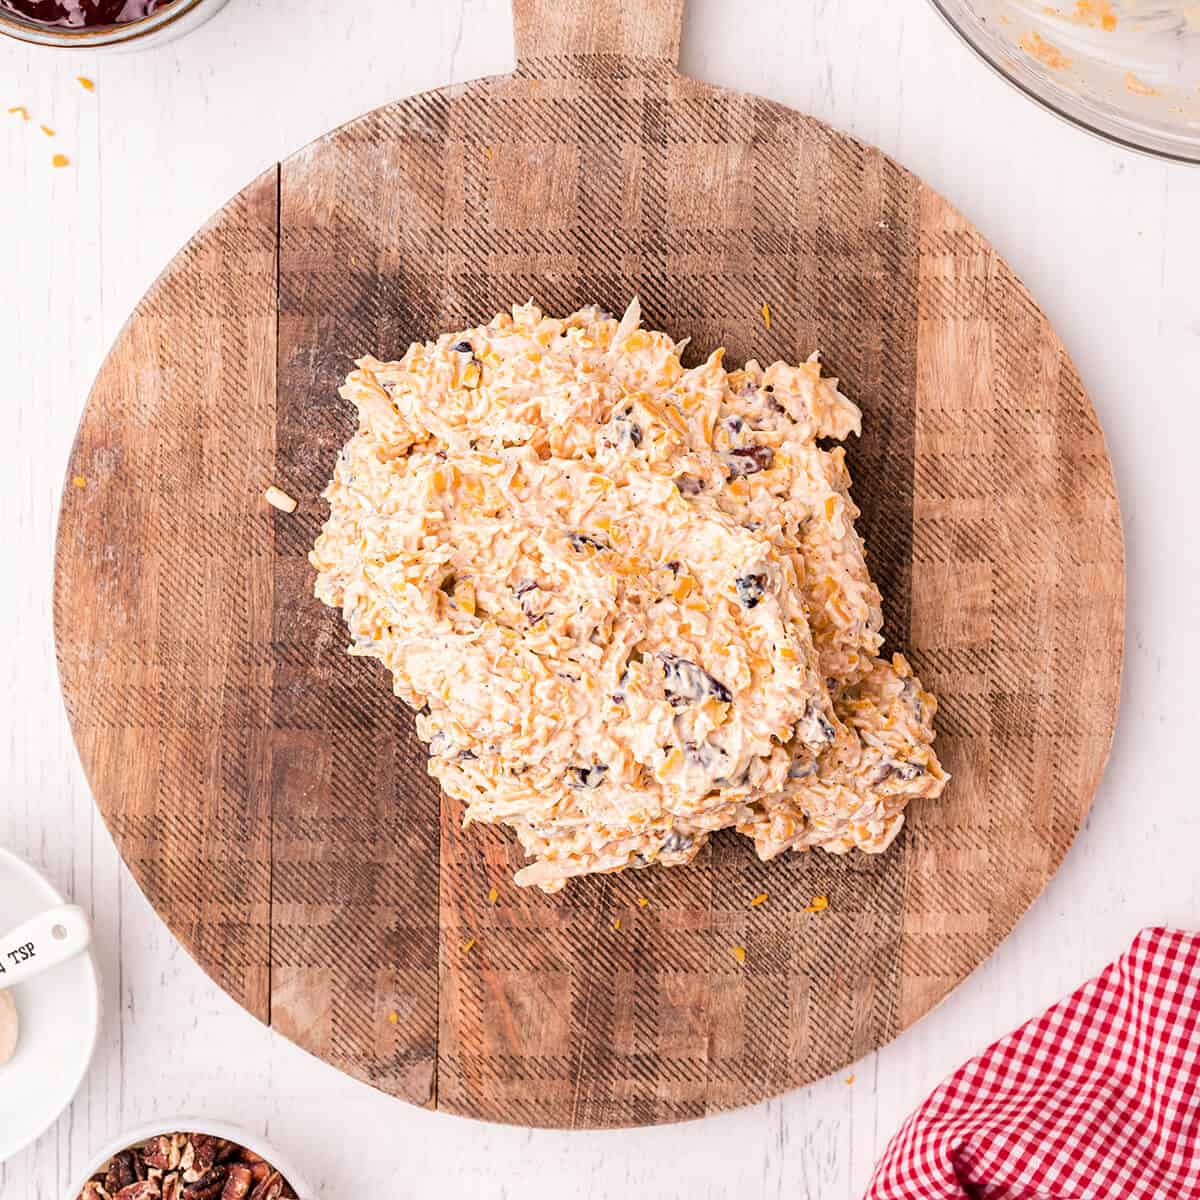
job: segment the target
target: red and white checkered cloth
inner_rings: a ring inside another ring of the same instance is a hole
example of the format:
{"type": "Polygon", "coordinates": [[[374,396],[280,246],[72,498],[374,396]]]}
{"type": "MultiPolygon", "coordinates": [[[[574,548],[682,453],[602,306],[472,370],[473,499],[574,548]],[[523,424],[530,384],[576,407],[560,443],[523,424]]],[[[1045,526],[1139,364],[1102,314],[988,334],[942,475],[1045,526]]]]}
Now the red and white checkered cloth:
{"type": "Polygon", "coordinates": [[[1200,1197],[1200,936],[1156,927],[1141,932],[1123,956],[1067,998],[969,1061],[944,1082],[907,1121],[884,1153],[865,1200],[1193,1200],[1200,1197]]]}

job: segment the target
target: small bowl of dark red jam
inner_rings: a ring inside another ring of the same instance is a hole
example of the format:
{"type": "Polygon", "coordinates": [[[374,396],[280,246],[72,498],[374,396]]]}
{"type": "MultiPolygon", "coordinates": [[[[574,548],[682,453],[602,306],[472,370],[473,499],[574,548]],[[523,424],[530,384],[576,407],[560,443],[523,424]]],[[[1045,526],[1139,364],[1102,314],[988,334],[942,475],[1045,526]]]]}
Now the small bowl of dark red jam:
{"type": "Polygon", "coordinates": [[[72,48],[122,47],[132,49],[160,43],[200,24],[223,6],[227,0],[0,0],[0,33],[40,45],[72,48]]]}

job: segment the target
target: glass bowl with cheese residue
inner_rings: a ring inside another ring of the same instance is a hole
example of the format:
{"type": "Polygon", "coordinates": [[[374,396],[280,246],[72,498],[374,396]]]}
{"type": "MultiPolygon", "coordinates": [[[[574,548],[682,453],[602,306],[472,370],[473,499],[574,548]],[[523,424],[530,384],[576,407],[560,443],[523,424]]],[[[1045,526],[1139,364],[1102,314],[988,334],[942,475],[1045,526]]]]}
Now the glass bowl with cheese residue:
{"type": "Polygon", "coordinates": [[[1200,0],[974,0],[931,0],[934,6],[972,49],[1014,86],[1069,122],[1125,147],[1174,161],[1200,163],[1200,0]]]}

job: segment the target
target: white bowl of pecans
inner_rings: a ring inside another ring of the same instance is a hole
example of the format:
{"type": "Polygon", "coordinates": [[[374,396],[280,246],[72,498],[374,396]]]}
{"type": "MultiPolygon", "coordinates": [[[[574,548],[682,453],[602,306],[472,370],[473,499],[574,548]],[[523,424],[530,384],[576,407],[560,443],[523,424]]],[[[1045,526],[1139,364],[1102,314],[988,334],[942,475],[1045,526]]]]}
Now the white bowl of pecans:
{"type": "Polygon", "coordinates": [[[86,1177],[70,1191],[66,1200],[302,1200],[316,1200],[316,1195],[290,1160],[265,1140],[227,1123],[184,1117],[157,1122],[129,1131],[108,1145],[96,1159],[86,1177]]]}

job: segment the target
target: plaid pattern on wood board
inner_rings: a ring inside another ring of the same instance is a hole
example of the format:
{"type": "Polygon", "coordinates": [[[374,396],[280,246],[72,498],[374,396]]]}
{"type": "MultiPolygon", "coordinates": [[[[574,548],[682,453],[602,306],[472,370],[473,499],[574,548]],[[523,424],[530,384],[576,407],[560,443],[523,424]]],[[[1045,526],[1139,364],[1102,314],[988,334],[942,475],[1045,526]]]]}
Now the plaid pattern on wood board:
{"type": "Polygon", "coordinates": [[[401,100],[335,131],[255,181],[194,237],[139,306],[98,376],[71,460],[59,528],[55,621],[63,685],[73,729],[98,803],[136,879],[182,943],[238,1002],[326,1061],[408,1101],[493,1120],[544,1126],[615,1126],[679,1120],[760,1100],[826,1075],[884,1043],[931,1008],[998,944],[1055,871],[1086,814],[1108,751],[1118,702],[1124,591],[1120,519],[1104,439],[1075,369],[1044,315],[984,239],[939,197],[878,151],[777,104],[681,78],[675,66],[682,1],[516,0],[518,66],[514,74],[401,100]],[[694,356],[724,344],[730,361],[804,358],[815,348],[864,413],[864,436],[848,449],[873,574],[885,595],[887,646],[904,651],[941,702],[938,751],[955,778],[941,800],[912,808],[904,835],[880,858],[809,853],[760,864],[746,839],[719,836],[690,867],[578,880],[557,898],[511,887],[520,852],[497,829],[467,829],[427,776],[411,722],[376,665],[346,657],[342,624],[314,599],[306,553],[325,515],[319,495],[353,418],[336,388],[356,355],[400,356],[409,341],[480,321],[528,297],[559,314],[593,301],[618,311],[637,293],[649,324],[692,339],[694,356]],[[271,482],[301,501],[290,516],[262,503],[271,482]]]}

